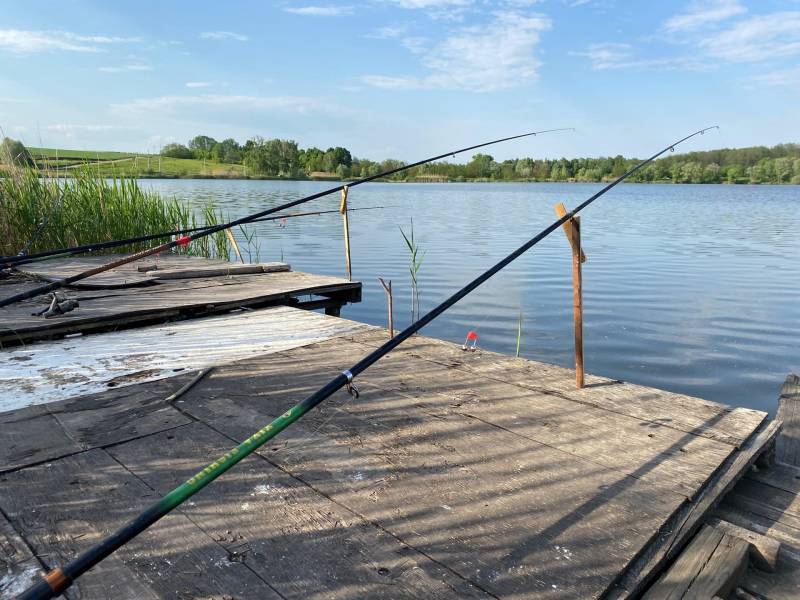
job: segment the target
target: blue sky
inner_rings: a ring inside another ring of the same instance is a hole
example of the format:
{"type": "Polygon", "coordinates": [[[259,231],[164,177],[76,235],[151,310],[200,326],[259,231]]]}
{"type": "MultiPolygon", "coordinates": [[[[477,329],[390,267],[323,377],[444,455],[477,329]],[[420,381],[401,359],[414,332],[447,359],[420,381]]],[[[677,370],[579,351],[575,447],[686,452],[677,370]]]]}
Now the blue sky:
{"type": "Polygon", "coordinates": [[[242,141],[255,135],[295,139],[302,147],[344,145],[359,157],[413,159],[459,146],[530,130],[570,126],[577,132],[510,143],[490,150],[495,157],[547,156],[645,155],[694,129],[717,123],[723,128],[694,142],[685,150],[800,141],[800,0],[726,0],[642,2],[615,0],[379,0],[361,3],[316,0],[273,2],[103,2],[83,1],[39,2],[3,2],[0,17],[0,126],[6,134],[32,145],[92,149],[155,151],[166,142],[184,142],[199,133],[242,141]]]}

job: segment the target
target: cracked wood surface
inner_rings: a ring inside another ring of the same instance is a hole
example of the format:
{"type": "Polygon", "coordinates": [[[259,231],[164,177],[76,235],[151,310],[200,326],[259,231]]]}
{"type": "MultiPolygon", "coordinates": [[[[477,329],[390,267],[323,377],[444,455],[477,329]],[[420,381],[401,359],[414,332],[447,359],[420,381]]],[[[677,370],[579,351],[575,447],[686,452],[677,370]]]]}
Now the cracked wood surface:
{"type": "MultiPolygon", "coordinates": [[[[463,353],[457,345],[416,336],[357,379],[362,392],[358,400],[341,391],[182,507],[169,525],[159,523],[111,565],[157,598],[190,589],[188,578],[168,587],[175,574],[163,562],[193,551],[192,565],[212,565],[219,551],[247,569],[242,578],[280,597],[359,598],[367,597],[500,598],[600,598],[653,551],[658,554],[665,526],[680,518],[686,533],[733,476],[728,470],[750,460],[749,451],[766,415],[588,375],[586,389],[575,390],[573,371],[486,352],[463,353]]],[[[376,328],[323,342],[220,366],[170,406],[162,401],[183,382],[164,380],[73,400],[73,407],[6,414],[22,437],[26,426],[44,431],[56,417],[65,434],[51,463],[47,452],[15,459],[12,471],[1,475],[0,506],[38,552],[51,550],[57,561],[78,549],[46,513],[55,510],[58,522],[87,524],[95,537],[178,483],[322,385],[386,338],[385,331],[376,328]],[[79,488],[63,480],[63,496],[47,497],[51,477],[77,477],[79,488]],[[125,427],[125,404],[149,426],[137,432],[125,427]],[[86,420],[78,428],[67,414],[84,407],[86,420]],[[175,420],[169,425],[147,415],[159,413],[175,420]],[[120,402],[102,405],[118,393],[120,402]]],[[[224,592],[238,598],[252,593],[212,569],[205,587],[194,581],[196,595],[224,592]]]]}

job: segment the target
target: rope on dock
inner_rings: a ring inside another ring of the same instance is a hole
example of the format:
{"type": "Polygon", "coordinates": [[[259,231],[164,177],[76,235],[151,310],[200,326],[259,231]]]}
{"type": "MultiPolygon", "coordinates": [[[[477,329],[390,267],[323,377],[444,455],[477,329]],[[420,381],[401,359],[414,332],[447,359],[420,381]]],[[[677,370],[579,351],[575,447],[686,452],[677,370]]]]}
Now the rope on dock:
{"type": "Polygon", "coordinates": [[[291,408],[163,497],[117,531],[84,552],[62,568],[57,568],[19,596],[18,600],[47,600],[61,594],[80,576],[198,492],[343,387],[352,385],[353,379],[470,293],[615,186],[675,146],[712,128],[708,127],[695,132],[668,146],[651,157],[641,162],[588,198],[576,208],[560,218],[464,286],[429,312],[349,368],[341,372],[313,394],[291,408]]]}

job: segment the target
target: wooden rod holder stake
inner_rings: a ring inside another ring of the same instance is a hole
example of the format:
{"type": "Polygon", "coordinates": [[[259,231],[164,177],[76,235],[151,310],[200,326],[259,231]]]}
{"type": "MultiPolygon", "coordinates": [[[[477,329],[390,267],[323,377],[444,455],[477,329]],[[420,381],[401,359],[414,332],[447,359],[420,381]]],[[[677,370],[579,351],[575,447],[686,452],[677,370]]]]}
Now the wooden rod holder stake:
{"type": "MultiPolygon", "coordinates": [[[[564,223],[563,228],[572,249],[573,308],[576,376],[576,386],[580,388],[584,387],[583,332],[582,282],[582,263],[586,261],[586,257],[581,247],[580,218],[576,216],[564,223]]],[[[569,213],[561,202],[555,206],[555,211],[560,219],[569,213]]]]}
{"type": "Polygon", "coordinates": [[[390,338],[394,337],[393,316],[393,307],[392,284],[391,279],[386,283],[383,278],[379,277],[379,281],[384,289],[387,295],[388,317],[388,325],[390,338]]]}
{"type": "Polygon", "coordinates": [[[229,227],[224,230],[237,256],[241,263],[245,263],[241,253],[237,242],[229,227]]]}
{"type": "Polygon", "coordinates": [[[348,187],[345,185],[341,192],[341,201],[339,210],[343,218],[346,269],[348,278],[352,282],[351,252],[350,251],[350,240],[349,223],[347,205],[348,187]]]}

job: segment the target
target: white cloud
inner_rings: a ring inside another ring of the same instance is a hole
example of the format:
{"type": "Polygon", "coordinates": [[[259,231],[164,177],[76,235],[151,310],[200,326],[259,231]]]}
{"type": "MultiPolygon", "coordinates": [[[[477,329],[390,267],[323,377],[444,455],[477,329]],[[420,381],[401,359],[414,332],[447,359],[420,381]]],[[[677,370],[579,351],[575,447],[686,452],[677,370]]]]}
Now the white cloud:
{"type": "Polygon", "coordinates": [[[707,0],[703,2],[695,1],[686,12],[676,15],[665,22],[664,29],[671,33],[679,32],[692,31],[713,23],[717,23],[747,12],[747,8],[737,0],[707,0]]]}
{"type": "Polygon", "coordinates": [[[284,9],[286,12],[308,16],[339,16],[352,14],[353,10],[353,6],[346,6],[327,5],[323,6],[288,7],[284,9]]]}
{"type": "Polygon", "coordinates": [[[724,63],[769,62],[800,54],[800,11],[787,11],[751,16],[741,16],[747,11],[738,2],[719,0],[710,4],[695,5],[692,10],[668,20],[662,30],[671,33],[682,33],[680,40],[671,35],[661,39],[667,42],[677,42],[678,47],[690,46],[693,53],[669,57],[644,58],[629,44],[611,43],[590,45],[586,51],[569,53],[574,55],[587,57],[595,70],[633,68],[664,69],[709,69],[724,63]]]}
{"type": "Polygon", "coordinates": [[[143,114],[185,115],[187,111],[215,111],[213,110],[256,112],[281,112],[306,115],[317,114],[342,114],[346,111],[330,103],[316,98],[289,96],[266,96],[202,94],[202,95],[165,96],[133,100],[128,102],[110,105],[111,111],[117,115],[136,116],[143,114]]]}
{"type": "Polygon", "coordinates": [[[133,63],[119,66],[112,66],[100,67],[98,71],[106,73],[137,72],[146,71],[152,71],[152,66],[140,63],[133,63]]]}
{"type": "Polygon", "coordinates": [[[631,45],[626,43],[600,43],[596,44],[591,44],[585,52],[570,52],[570,55],[588,57],[592,64],[592,68],[596,70],[602,70],[614,68],[618,68],[632,60],[633,54],[631,45]]]}
{"type": "Polygon", "coordinates": [[[92,52],[102,51],[100,46],[117,43],[133,43],[141,41],[141,38],[129,37],[93,36],[79,35],[71,32],[51,31],[38,31],[7,29],[0,31],[0,48],[16,53],[29,53],[53,51],[92,52]]]}
{"type": "Polygon", "coordinates": [[[212,31],[210,32],[202,32],[199,37],[203,39],[218,40],[233,40],[243,42],[248,41],[249,37],[240,33],[228,31],[212,31]]]}
{"type": "Polygon", "coordinates": [[[402,8],[410,10],[424,10],[430,18],[455,21],[459,21],[463,19],[465,12],[477,5],[475,0],[384,0],[397,5],[402,8]]]}
{"type": "Polygon", "coordinates": [[[569,55],[586,57],[590,59],[592,70],[630,69],[665,70],[685,69],[690,70],[704,70],[710,68],[708,62],[699,57],[689,57],[683,56],[659,58],[641,58],[636,56],[633,46],[625,43],[602,43],[598,44],[591,44],[585,52],[570,52],[569,55]]]}
{"type": "Polygon", "coordinates": [[[203,88],[208,87],[212,84],[209,82],[196,81],[194,82],[188,82],[184,85],[189,88],[203,88]]]}
{"type": "Polygon", "coordinates": [[[750,17],[738,22],[728,29],[703,38],[697,44],[713,57],[733,62],[750,62],[775,59],[800,54],[800,11],[788,11],[750,17]]]}
{"type": "Polygon", "coordinates": [[[389,0],[403,8],[410,9],[429,9],[436,8],[459,7],[469,6],[469,5],[473,4],[473,0],[389,0]]]}
{"type": "MultiPolygon", "coordinates": [[[[498,12],[493,15],[493,20],[484,25],[464,27],[429,49],[421,59],[423,67],[430,72],[423,77],[372,75],[363,76],[362,81],[373,86],[388,89],[441,88],[460,89],[476,91],[491,91],[511,88],[535,81],[541,63],[536,54],[541,34],[552,26],[550,19],[542,15],[524,15],[514,12],[498,12]]],[[[421,50],[421,41],[406,37],[405,45],[417,53],[421,50]]]]}
{"type": "Polygon", "coordinates": [[[794,88],[800,89],[800,66],[787,69],[779,70],[752,78],[756,83],[772,86],[794,88]]]}
{"type": "Polygon", "coordinates": [[[70,134],[78,132],[93,132],[115,130],[121,128],[114,125],[107,125],[69,124],[49,124],[41,128],[48,131],[70,134]]]}
{"type": "Polygon", "coordinates": [[[390,39],[399,37],[405,33],[407,29],[406,26],[400,25],[395,25],[393,26],[385,26],[365,35],[364,37],[374,39],[390,39]]]}

